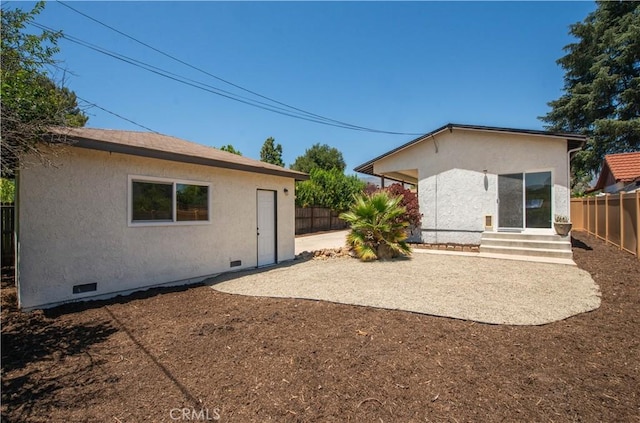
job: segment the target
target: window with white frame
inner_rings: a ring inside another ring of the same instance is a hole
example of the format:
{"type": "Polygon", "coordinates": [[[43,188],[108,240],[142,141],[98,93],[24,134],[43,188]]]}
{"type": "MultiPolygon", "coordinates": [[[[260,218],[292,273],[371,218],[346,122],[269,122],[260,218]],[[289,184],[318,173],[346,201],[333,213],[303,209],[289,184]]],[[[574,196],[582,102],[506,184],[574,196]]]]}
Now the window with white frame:
{"type": "Polygon", "coordinates": [[[210,196],[210,184],[190,181],[182,181],[159,178],[140,177],[130,176],[130,224],[164,224],[196,222],[209,222],[210,196]]]}

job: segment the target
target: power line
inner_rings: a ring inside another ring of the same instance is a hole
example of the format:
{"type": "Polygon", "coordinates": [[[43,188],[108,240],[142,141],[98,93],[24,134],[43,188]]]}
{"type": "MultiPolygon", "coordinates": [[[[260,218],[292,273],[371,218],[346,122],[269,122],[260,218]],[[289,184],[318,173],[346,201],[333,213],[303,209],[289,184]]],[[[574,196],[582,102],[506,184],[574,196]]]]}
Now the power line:
{"type": "Polygon", "coordinates": [[[76,95],[76,98],[84,102],[105,112],[124,120],[133,124],[139,127],[154,133],[158,133],[158,132],[154,130],[136,122],[123,116],[109,110],[81,97],[76,95]]]}
{"type": "MultiPolygon", "coordinates": [[[[73,91],[75,98],[93,107],[95,107],[103,111],[119,118],[135,125],[139,127],[154,133],[160,133],[152,129],[136,122],[119,114],[109,110],[93,102],[83,98],[79,96],[73,91]]],[[[69,72],[68,70],[59,66],[55,64],[50,64],[48,65],[60,70],[64,72],[69,72]]]]}
{"type": "MultiPolygon", "coordinates": [[[[424,133],[414,133],[378,130],[348,123],[330,118],[304,110],[274,99],[251,90],[229,81],[213,74],[199,67],[193,65],[146,43],[107,24],[85,13],[84,13],[62,1],[58,0],[58,3],[94,22],[111,30],[139,44],[156,52],[181,64],[234,87],[251,94],[279,105],[311,117],[315,119],[303,119],[318,123],[322,123],[318,120],[336,123],[332,126],[369,132],[381,133],[395,135],[421,135],[424,133]]],[[[280,113],[285,115],[302,119],[299,115],[293,115],[285,113],[280,113]]],[[[236,95],[220,89],[209,86],[214,89],[233,95],[236,95]]],[[[265,103],[257,102],[260,104],[266,105],[265,103]]],[[[268,107],[276,107],[269,104],[268,107]]],[[[246,97],[237,96],[245,99],[246,97]]],[[[284,110],[278,107],[277,109],[284,110]]]]}
{"type": "MultiPolygon", "coordinates": [[[[189,86],[217,95],[236,101],[262,109],[283,115],[300,119],[320,124],[348,129],[354,129],[373,132],[380,132],[375,130],[361,129],[327,122],[295,114],[284,109],[254,100],[249,99],[243,100],[238,95],[222,90],[216,88],[200,82],[188,79],[154,66],[130,57],[103,48],[92,44],[67,34],[61,34],[62,38],[118,60],[158,75],[189,86]],[[264,106],[259,105],[255,103],[263,104],[264,106]]],[[[31,22],[30,24],[45,31],[55,31],[50,28],[40,24],[31,22]]]]}
{"type": "Polygon", "coordinates": [[[280,105],[317,118],[349,126],[355,126],[310,112],[295,107],[279,101],[263,95],[222,78],[211,73],[203,69],[193,65],[146,43],[115,28],[105,23],[82,12],[63,2],[58,0],[60,4],[96,23],[105,27],[129,39],[154,51],[177,62],[234,87],[259,97],[280,105]]]}
{"type": "MultiPolygon", "coordinates": [[[[103,48],[68,34],[62,33],[62,38],[105,55],[166,78],[213,94],[245,104],[282,115],[328,126],[367,132],[388,134],[395,135],[420,135],[414,134],[380,130],[353,125],[345,123],[332,123],[327,121],[301,115],[283,108],[243,97],[238,95],[176,74],[130,57],[103,48]]],[[[42,30],[52,32],[56,32],[55,30],[39,23],[31,22],[30,24],[42,30]]]]}

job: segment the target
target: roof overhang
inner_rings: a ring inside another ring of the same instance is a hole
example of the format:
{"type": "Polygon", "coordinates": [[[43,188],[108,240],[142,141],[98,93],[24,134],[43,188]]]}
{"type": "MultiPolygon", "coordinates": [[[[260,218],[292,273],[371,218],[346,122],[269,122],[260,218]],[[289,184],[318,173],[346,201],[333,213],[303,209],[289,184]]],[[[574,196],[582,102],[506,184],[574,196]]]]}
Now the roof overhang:
{"type": "Polygon", "coordinates": [[[505,133],[525,135],[530,135],[551,138],[563,139],[567,141],[567,151],[574,150],[578,148],[582,148],[586,142],[586,136],[577,134],[567,133],[561,133],[538,130],[530,130],[509,128],[456,124],[450,123],[419,137],[412,140],[394,149],[356,167],[354,171],[375,176],[384,176],[374,173],[374,163],[384,158],[388,157],[414,145],[420,142],[431,138],[445,131],[453,132],[454,129],[459,130],[477,131],[505,133]]]}
{"type": "Polygon", "coordinates": [[[282,170],[257,166],[253,166],[242,163],[237,163],[209,158],[141,147],[69,135],[67,139],[70,144],[75,147],[108,152],[124,154],[143,157],[192,164],[208,166],[248,172],[293,178],[298,181],[308,180],[309,176],[307,174],[282,168],[282,170]]]}

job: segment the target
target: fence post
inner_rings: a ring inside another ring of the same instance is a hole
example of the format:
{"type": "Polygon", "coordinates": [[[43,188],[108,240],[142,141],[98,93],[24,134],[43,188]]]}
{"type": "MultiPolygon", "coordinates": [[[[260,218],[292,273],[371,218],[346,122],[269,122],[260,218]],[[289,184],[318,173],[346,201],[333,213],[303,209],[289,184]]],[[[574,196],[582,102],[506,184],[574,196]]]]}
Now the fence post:
{"type": "Polygon", "coordinates": [[[635,200],[636,210],[636,235],[635,233],[636,241],[636,256],[640,261],[640,191],[636,190],[635,196],[636,202],[635,200]]]}
{"type": "Polygon", "coordinates": [[[608,226],[609,228],[608,221],[608,200],[609,194],[605,193],[604,198],[604,214],[605,214],[604,218],[605,222],[605,237],[604,235],[605,244],[608,244],[608,226]]]}
{"type": "Polygon", "coordinates": [[[622,190],[619,194],[620,214],[619,212],[620,228],[620,249],[622,250],[624,247],[624,198],[622,190]]]}
{"type": "Polygon", "coordinates": [[[589,208],[589,197],[585,198],[585,199],[587,203],[587,233],[590,234],[591,232],[591,211],[589,208]]]}
{"type": "Polygon", "coordinates": [[[593,224],[594,227],[593,232],[597,239],[598,235],[598,196],[596,195],[597,196],[593,197],[594,202],[593,211],[596,216],[596,218],[593,224]]]}

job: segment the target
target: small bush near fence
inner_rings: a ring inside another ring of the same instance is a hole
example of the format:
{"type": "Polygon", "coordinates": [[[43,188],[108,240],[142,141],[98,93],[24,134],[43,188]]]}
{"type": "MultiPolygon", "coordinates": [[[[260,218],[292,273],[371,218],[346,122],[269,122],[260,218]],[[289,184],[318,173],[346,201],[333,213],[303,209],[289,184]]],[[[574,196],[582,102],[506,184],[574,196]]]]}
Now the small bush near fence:
{"type": "Polygon", "coordinates": [[[318,207],[296,207],[295,234],[297,235],[322,231],[347,229],[348,224],[339,218],[339,213],[328,208],[318,207]]]}
{"type": "Polygon", "coordinates": [[[592,197],[576,198],[571,198],[571,219],[573,226],[573,230],[579,230],[584,231],[620,248],[640,258],[639,232],[640,228],[640,192],[629,193],[610,194],[592,197]]]}

